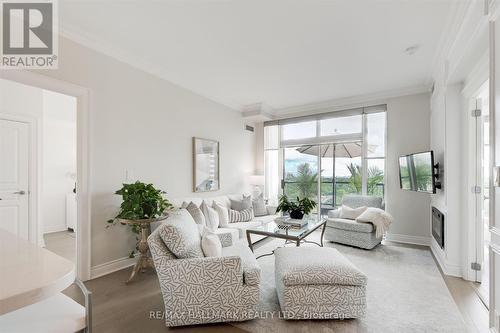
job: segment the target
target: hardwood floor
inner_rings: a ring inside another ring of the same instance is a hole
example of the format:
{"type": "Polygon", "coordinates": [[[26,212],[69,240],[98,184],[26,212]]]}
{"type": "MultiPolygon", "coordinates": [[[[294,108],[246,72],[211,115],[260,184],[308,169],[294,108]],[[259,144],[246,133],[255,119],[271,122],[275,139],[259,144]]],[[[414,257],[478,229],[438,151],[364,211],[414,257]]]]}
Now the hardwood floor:
{"type": "MultiPolygon", "coordinates": [[[[120,332],[124,333],[147,332],[163,332],[171,330],[177,332],[187,333],[196,332],[208,332],[240,333],[246,331],[228,324],[218,324],[175,328],[171,329],[166,328],[164,321],[160,316],[163,310],[163,301],[159,289],[159,283],[154,272],[150,271],[139,275],[137,279],[127,286],[124,282],[128,279],[131,267],[87,282],[86,286],[93,292],[93,326],[94,332],[120,332]]],[[[479,298],[470,282],[461,279],[443,275],[444,280],[464,319],[468,332],[488,332],[488,313],[486,308],[479,298]]],[[[69,296],[82,303],[82,298],[77,288],[73,286],[64,291],[69,296]]],[[[399,246],[416,247],[412,245],[397,244],[399,246]]]]}
{"type": "Polygon", "coordinates": [[[463,317],[469,331],[470,332],[489,332],[488,323],[489,320],[487,308],[481,300],[476,291],[472,283],[473,282],[466,281],[460,278],[452,277],[443,275],[445,282],[463,317]]]}
{"type": "Polygon", "coordinates": [[[75,263],[76,263],[76,233],[68,231],[61,231],[52,233],[44,234],[44,240],[46,249],[51,251],[75,263]]]}
{"type": "MultiPolygon", "coordinates": [[[[108,332],[133,333],[152,332],[164,332],[169,330],[160,316],[164,309],[162,296],[159,292],[159,283],[155,273],[151,270],[141,274],[131,283],[126,286],[124,282],[129,278],[131,267],[84,283],[92,291],[93,311],[93,332],[101,333],[108,332]]],[[[183,333],[200,332],[214,333],[223,331],[227,333],[240,333],[246,331],[227,324],[214,324],[210,325],[173,328],[172,331],[183,333]]],[[[64,292],[82,304],[83,298],[76,287],[72,286],[64,292]]]]}

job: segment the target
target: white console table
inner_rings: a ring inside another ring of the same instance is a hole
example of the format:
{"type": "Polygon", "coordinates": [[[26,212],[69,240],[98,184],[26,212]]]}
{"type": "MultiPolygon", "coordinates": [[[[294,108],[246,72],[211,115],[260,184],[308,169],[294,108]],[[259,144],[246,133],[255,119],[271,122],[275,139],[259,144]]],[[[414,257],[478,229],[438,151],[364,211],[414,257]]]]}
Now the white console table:
{"type": "Polygon", "coordinates": [[[84,329],[89,332],[90,324],[90,294],[82,283],[75,279],[75,268],[72,262],[15,235],[0,229],[0,332],[74,332],[84,329]],[[60,292],[74,283],[78,284],[86,296],[86,308],[60,292]]]}

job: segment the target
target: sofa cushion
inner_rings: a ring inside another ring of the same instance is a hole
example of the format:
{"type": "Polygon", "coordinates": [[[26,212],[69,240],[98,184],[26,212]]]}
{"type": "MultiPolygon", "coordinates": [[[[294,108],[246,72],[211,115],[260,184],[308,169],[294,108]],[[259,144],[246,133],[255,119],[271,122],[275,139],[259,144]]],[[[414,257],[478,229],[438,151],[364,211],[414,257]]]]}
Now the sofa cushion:
{"type": "Polygon", "coordinates": [[[253,200],[252,199],[252,204],[255,216],[263,216],[268,215],[267,209],[265,203],[262,192],[258,197],[253,200]]]}
{"type": "Polygon", "coordinates": [[[219,227],[227,227],[229,223],[229,221],[228,208],[214,201],[212,207],[215,209],[219,216],[219,227]]]}
{"type": "Polygon", "coordinates": [[[246,237],[246,231],[248,228],[257,227],[262,225],[262,222],[256,221],[250,221],[248,222],[239,222],[231,223],[229,224],[229,228],[233,228],[238,230],[239,234],[239,238],[243,238],[246,237]]]}
{"type": "Polygon", "coordinates": [[[371,196],[355,195],[345,195],[342,200],[342,204],[348,206],[352,208],[356,208],[364,206],[384,209],[383,201],[382,197],[371,196]]]}
{"type": "Polygon", "coordinates": [[[275,250],[275,261],[276,279],[280,279],[285,286],[308,285],[337,285],[360,286],[365,286],[367,282],[367,277],[337,250],[332,248],[302,247],[283,247],[275,250]]]}
{"type": "Polygon", "coordinates": [[[253,208],[249,208],[241,211],[238,211],[231,209],[228,210],[229,220],[230,224],[236,222],[246,222],[251,221],[254,217],[253,208]]]}
{"type": "Polygon", "coordinates": [[[327,218],[326,226],[344,230],[353,231],[359,232],[370,233],[374,231],[373,225],[370,223],[363,223],[357,222],[354,220],[345,219],[339,218],[327,218]]]}
{"type": "Polygon", "coordinates": [[[169,250],[179,259],[204,257],[203,256],[200,233],[197,225],[186,209],[181,209],[171,213],[164,223],[159,226],[159,233],[161,238],[169,250]]]}
{"type": "Polygon", "coordinates": [[[221,241],[223,247],[234,245],[240,238],[239,234],[239,230],[235,228],[219,228],[214,231],[214,233],[218,235],[218,236],[221,241]]]}
{"type": "Polygon", "coordinates": [[[207,227],[212,231],[216,230],[219,226],[219,215],[217,211],[213,208],[207,205],[208,204],[204,201],[203,201],[200,207],[200,209],[202,212],[205,218],[205,222],[207,227]]]}
{"type": "Polygon", "coordinates": [[[259,222],[262,224],[267,224],[274,221],[278,216],[279,215],[266,215],[264,216],[255,217],[249,222],[259,222]]]}
{"type": "Polygon", "coordinates": [[[223,195],[211,197],[195,197],[173,198],[169,198],[169,200],[174,207],[181,208],[183,202],[192,202],[199,207],[204,199],[210,207],[214,203],[212,202],[216,202],[225,207],[230,209],[230,201],[229,197],[234,198],[241,197],[241,193],[239,196],[235,195],[223,195]]]}
{"type": "Polygon", "coordinates": [[[366,206],[362,206],[357,208],[352,208],[346,205],[342,205],[342,207],[340,211],[340,218],[354,220],[360,216],[367,208],[366,206]]]}
{"type": "Polygon", "coordinates": [[[189,212],[193,219],[197,224],[205,226],[206,224],[206,220],[204,215],[198,205],[196,205],[192,200],[185,209],[189,212]]]}
{"type": "Polygon", "coordinates": [[[222,257],[222,244],[217,234],[213,233],[209,228],[205,228],[202,235],[201,244],[203,253],[205,257],[222,257]]]}
{"type": "Polygon", "coordinates": [[[252,200],[250,195],[247,196],[243,195],[242,198],[238,199],[234,199],[230,198],[231,205],[231,209],[233,210],[240,211],[246,210],[250,208],[252,208],[252,200]]]}

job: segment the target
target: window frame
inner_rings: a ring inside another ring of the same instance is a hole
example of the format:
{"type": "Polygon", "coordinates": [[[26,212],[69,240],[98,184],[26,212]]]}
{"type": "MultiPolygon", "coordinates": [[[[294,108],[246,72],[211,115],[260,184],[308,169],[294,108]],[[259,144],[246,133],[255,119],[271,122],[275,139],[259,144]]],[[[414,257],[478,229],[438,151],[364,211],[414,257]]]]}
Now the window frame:
{"type": "MultiPolygon", "coordinates": [[[[386,105],[347,110],[316,115],[273,121],[263,124],[266,126],[277,126],[278,134],[277,136],[278,140],[277,149],[267,149],[264,146],[264,151],[271,150],[278,150],[278,171],[280,182],[278,191],[279,195],[283,195],[284,191],[284,152],[286,148],[296,147],[304,145],[315,145],[334,144],[359,141],[362,142],[361,164],[362,172],[362,195],[368,195],[368,161],[380,159],[384,160],[383,198],[385,202],[386,195],[387,173],[387,160],[388,114],[386,105]],[[340,118],[354,115],[361,114],[361,133],[321,136],[321,120],[332,118],[340,118]],[[383,156],[368,156],[368,114],[385,113],[384,126],[384,149],[383,156]],[[316,121],[316,136],[311,138],[295,139],[284,140],[283,135],[282,126],[293,123],[309,122],[316,121]]],[[[318,198],[321,198],[321,174],[319,172],[318,182],[318,198]]],[[[318,172],[321,171],[321,157],[319,148],[318,153],[318,172]]],[[[318,205],[318,214],[320,210],[320,205],[318,205]]],[[[334,197],[334,206],[336,200],[334,197]]]]}

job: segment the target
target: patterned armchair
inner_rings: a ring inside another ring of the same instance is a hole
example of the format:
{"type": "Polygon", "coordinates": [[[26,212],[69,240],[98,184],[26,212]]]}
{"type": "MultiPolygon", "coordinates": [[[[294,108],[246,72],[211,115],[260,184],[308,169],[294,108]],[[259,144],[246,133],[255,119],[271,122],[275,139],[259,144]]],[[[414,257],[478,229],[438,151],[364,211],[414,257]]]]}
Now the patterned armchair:
{"type": "Polygon", "coordinates": [[[223,257],[206,257],[183,259],[178,259],[167,247],[160,236],[162,226],[160,226],[148,237],[148,242],[159,280],[165,307],[165,318],[167,327],[231,321],[242,321],[254,318],[259,298],[260,269],[256,260],[248,247],[241,243],[223,248],[223,257]]]}
{"type": "MultiPolygon", "coordinates": [[[[353,220],[344,219],[340,218],[339,209],[328,211],[328,215],[324,238],[325,240],[366,249],[371,249],[381,243],[383,237],[376,237],[376,232],[374,226],[369,223],[359,223],[353,220]]],[[[345,195],[341,203],[352,208],[356,208],[364,206],[385,209],[385,205],[382,197],[355,195],[345,195]]]]}

